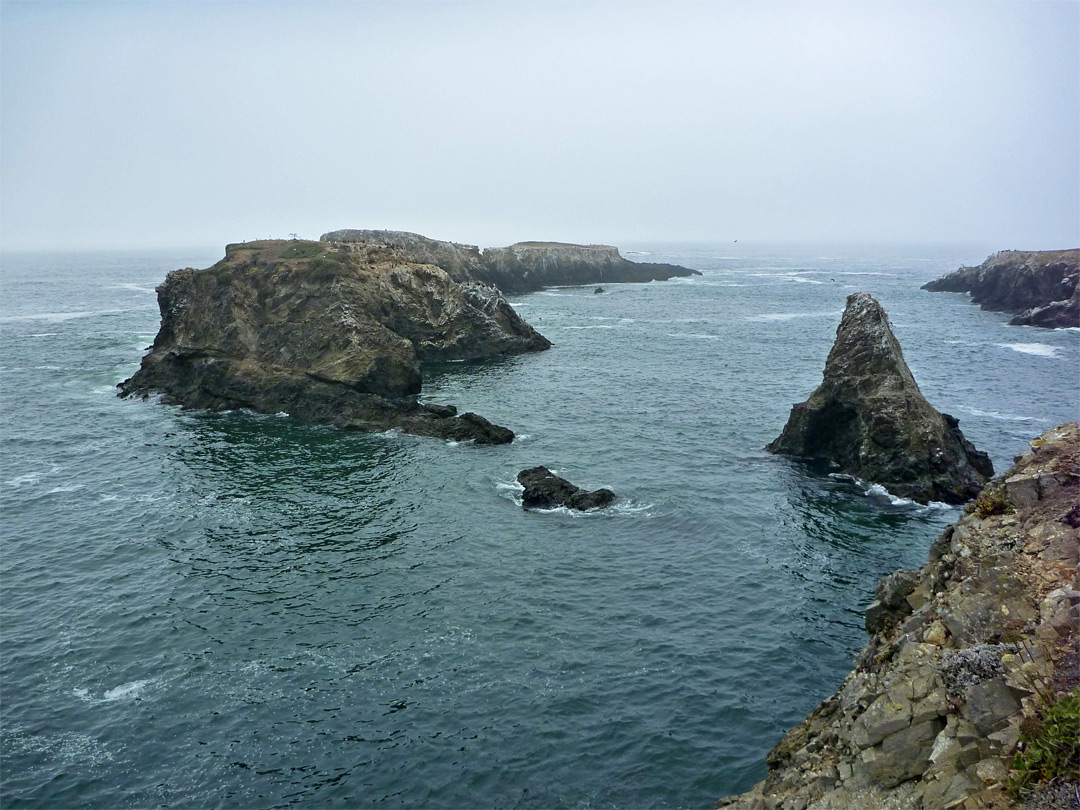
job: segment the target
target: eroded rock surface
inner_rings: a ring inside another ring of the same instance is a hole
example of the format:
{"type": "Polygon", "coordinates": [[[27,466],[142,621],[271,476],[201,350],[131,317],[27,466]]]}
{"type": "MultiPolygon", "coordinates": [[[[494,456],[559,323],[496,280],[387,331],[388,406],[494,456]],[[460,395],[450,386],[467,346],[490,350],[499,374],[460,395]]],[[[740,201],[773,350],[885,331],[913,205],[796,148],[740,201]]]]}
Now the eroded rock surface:
{"type": "Polygon", "coordinates": [[[1010,324],[1039,326],[1051,328],[1080,327],[1080,294],[1077,289],[1080,278],[1080,249],[1053,251],[1002,251],[992,255],[978,267],[964,267],[922,286],[924,290],[942,292],[969,292],[973,302],[987,310],[1016,313],[1010,324]]]}
{"type": "Polygon", "coordinates": [[[593,491],[586,491],[556,475],[543,465],[519,472],[516,480],[524,486],[523,507],[527,509],[551,509],[562,507],[579,510],[585,510],[604,507],[610,505],[617,498],[611,490],[604,488],[593,491]]]}
{"type": "Polygon", "coordinates": [[[988,456],[974,448],[962,435],[955,417],[937,412],[924,398],[909,369],[882,307],[865,292],[849,296],[833,347],[826,362],[823,382],[804,403],[794,405],[782,434],[765,448],[772,453],[832,461],[844,472],[884,486],[893,494],[922,502],[962,503],[976,496],[993,470],[988,456]]]}
{"type": "Polygon", "coordinates": [[[244,408],[266,413],[284,412],[300,419],[365,430],[401,429],[411,433],[487,443],[509,442],[514,434],[474,414],[457,415],[449,408],[418,404],[423,361],[468,360],[547,349],[551,344],[518,316],[496,289],[474,281],[460,284],[435,265],[405,262],[385,248],[302,241],[274,240],[228,245],[225,258],[209,269],[172,271],[157,291],[162,320],[160,330],[138,373],[120,384],[121,396],[160,394],[165,402],[209,410],[244,408]]]}
{"type": "Polygon", "coordinates": [[[395,250],[403,260],[435,264],[457,281],[474,281],[498,287],[504,294],[517,294],[534,291],[550,286],[653,281],[701,274],[697,271],[670,264],[632,262],[621,256],[617,248],[604,245],[581,245],[551,242],[522,242],[506,247],[487,248],[481,252],[476,246],[436,240],[408,232],[380,230],[347,229],[325,233],[320,239],[326,243],[381,246],[395,250]]]}
{"type": "Polygon", "coordinates": [[[1041,707],[1080,684],[1077,643],[1080,622],[1080,531],[1068,519],[1080,503],[1080,425],[1069,423],[1043,433],[1009,471],[993,479],[965,515],[933,542],[926,566],[883,579],[866,617],[871,638],[845,682],[767,755],[771,775],[746,794],[721,799],[718,806],[734,810],[860,810],[867,808],[926,810],[1017,807],[1006,791],[1008,773],[1023,727],[1031,727],[1041,707]]]}

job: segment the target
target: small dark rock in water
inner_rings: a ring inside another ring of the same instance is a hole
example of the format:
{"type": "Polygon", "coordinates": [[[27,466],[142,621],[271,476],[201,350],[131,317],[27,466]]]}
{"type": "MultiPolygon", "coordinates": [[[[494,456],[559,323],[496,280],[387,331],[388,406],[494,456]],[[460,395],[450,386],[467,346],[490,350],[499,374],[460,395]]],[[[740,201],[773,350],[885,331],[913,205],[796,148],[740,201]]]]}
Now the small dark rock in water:
{"type": "Polygon", "coordinates": [[[562,506],[579,510],[585,510],[604,507],[611,504],[617,496],[607,488],[589,492],[575,486],[542,466],[520,471],[516,480],[524,486],[523,508],[553,509],[562,506]]]}
{"type": "Polygon", "coordinates": [[[600,294],[605,292],[603,287],[599,286],[595,288],[594,293],[595,294],[600,294]]]}
{"type": "Polygon", "coordinates": [[[848,298],[835,343],[826,362],[823,381],[806,402],[795,404],[781,436],[766,447],[766,451],[798,457],[827,460],[839,465],[840,471],[883,485],[893,494],[923,503],[933,500],[959,504],[976,496],[993,472],[989,457],[966,441],[954,417],[938,412],[925,400],[904,360],[900,346],[890,328],[884,309],[867,293],[855,293],[848,298]]]}

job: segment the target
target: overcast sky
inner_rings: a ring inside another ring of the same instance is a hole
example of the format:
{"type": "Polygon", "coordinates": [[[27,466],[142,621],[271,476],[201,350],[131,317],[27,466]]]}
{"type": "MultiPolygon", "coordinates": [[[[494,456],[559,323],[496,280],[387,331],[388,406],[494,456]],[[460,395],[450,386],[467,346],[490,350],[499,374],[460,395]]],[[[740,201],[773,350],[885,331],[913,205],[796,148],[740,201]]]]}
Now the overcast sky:
{"type": "Polygon", "coordinates": [[[310,238],[341,227],[393,228],[487,246],[528,239],[641,244],[646,241],[833,240],[978,243],[1003,248],[1065,248],[1080,245],[1080,4],[1076,0],[905,2],[453,2],[35,2],[3,2],[0,23],[0,232],[3,248],[201,246],[294,233],[310,238]]]}

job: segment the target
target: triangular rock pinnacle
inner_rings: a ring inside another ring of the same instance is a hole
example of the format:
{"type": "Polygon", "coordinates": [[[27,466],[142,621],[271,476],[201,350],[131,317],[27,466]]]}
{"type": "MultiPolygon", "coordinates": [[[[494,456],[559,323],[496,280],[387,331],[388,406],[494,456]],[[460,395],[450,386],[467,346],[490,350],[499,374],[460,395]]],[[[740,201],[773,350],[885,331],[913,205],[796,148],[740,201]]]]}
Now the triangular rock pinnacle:
{"type": "Polygon", "coordinates": [[[925,503],[933,500],[959,504],[976,496],[993,471],[989,456],[975,449],[963,436],[954,417],[936,411],[923,396],[908,367],[882,307],[867,292],[849,296],[833,347],[826,362],[823,382],[804,403],[794,405],[782,435],[765,448],[772,453],[826,460],[836,463],[841,471],[884,486],[893,494],[925,503]]]}

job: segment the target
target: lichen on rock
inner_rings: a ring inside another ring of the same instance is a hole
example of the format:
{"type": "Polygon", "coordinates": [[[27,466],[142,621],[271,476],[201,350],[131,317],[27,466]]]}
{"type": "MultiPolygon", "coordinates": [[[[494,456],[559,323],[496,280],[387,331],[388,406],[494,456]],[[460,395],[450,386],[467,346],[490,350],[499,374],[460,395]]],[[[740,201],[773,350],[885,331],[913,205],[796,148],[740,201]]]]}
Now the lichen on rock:
{"type": "Polygon", "coordinates": [[[922,502],[962,503],[976,496],[993,470],[988,456],[974,448],[964,437],[954,417],[936,411],[923,396],[908,367],[881,305],[865,292],[850,295],[825,366],[823,382],[805,402],[794,405],[782,434],[765,448],[770,452],[804,458],[826,460],[838,466],[840,471],[882,485],[892,494],[922,502]]]}

